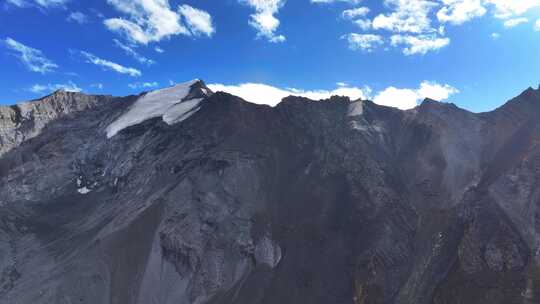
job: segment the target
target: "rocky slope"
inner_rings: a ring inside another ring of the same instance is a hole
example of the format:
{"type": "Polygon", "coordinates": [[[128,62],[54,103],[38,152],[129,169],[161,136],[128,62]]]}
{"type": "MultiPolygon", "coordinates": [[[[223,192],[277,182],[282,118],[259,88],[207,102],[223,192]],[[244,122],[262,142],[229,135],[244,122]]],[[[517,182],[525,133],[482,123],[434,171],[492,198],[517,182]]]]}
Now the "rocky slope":
{"type": "Polygon", "coordinates": [[[274,108],[248,103],[235,96],[208,90],[200,80],[163,90],[124,98],[58,92],[42,99],[0,109],[0,303],[33,303],[149,304],[207,303],[211,304],[338,303],[363,304],[380,303],[487,303],[540,303],[540,119],[540,90],[529,89],[494,112],[474,114],[451,105],[427,100],[413,110],[403,111],[339,97],[319,102],[291,96],[274,108]]]}

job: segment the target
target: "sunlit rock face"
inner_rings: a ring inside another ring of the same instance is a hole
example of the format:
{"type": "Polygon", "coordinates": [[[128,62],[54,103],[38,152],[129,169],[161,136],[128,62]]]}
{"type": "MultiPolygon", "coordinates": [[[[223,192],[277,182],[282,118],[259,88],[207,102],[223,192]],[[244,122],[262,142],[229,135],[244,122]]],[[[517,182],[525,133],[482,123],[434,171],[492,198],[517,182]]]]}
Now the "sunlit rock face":
{"type": "Polygon", "coordinates": [[[540,303],[540,119],[540,92],[531,88],[492,113],[472,114],[453,105],[427,100],[413,110],[403,111],[339,97],[319,102],[291,96],[274,108],[248,103],[235,96],[209,90],[202,81],[196,80],[160,90],[122,98],[59,92],[39,100],[0,108],[0,303],[187,304],[353,303],[358,304],[540,303]]]}

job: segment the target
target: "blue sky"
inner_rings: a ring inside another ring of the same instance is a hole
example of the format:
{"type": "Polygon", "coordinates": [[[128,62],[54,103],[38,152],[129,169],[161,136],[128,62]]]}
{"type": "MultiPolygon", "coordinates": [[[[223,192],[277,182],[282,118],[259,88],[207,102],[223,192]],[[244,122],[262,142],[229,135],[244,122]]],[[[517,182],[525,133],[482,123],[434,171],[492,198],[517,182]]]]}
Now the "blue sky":
{"type": "Polygon", "coordinates": [[[202,78],[215,90],[227,90],[251,101],[275,105],[284,95],[295,94],[318,98],[339,94],[372,99],[379,103],[405,109],[413,107],[425,97],[454,102],[459,106],[476,112],[491,110],[530,86],[537,87],[540,81],[540,0],[234,0],[91,0],[0,0],[0,103],[7,104],[40,97],[60,88],[99,94],[127,95],[168,86],[172,83],[202,78]]]}

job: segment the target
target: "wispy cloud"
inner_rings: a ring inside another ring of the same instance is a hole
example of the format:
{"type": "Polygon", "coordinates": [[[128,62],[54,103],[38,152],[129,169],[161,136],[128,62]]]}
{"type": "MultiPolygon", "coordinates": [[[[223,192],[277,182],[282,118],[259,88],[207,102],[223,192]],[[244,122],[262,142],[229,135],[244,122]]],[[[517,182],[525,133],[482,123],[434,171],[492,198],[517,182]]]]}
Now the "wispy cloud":
{"type": "Polygon", "coordinates": [[[280,34],[275,34],[280,24],[280,20],[275,17],[275,15],[285,4],[287,0],[238,0],[241,2],[255,9],[255,13],[251,15],[249,23],[252,27],[256,29],[258,33],[258,37],[264,38],[273,43],[285,42],[286,37],[280,34]]]}
{"type": "Polygon", "coordinates": [[[91,84],[90,86],[91,88],[95,88],[99,90],[102,90],[104,87],[105,86],[101,83],[94,83],[96,84],[91,84]]]}
{"type": "Polygon", "coordinates": [[[365,34],[351,33],[342,37],[342,39],[347,39],[349,46],[349,48],[353,50],[361,50],[367,52],[371,52],[377,47],[384,43],[383,37],[379,35],[371,34],[365,34]]]}
{"type": "Polygon", "coordinates": [[[129,84],[128,83],[128,87],[132,89],[141,89],[154,88],[159,86],[159,83],[157,82],[138,82],[129,84]]]}
{"type": "Polygon", "coordinates": [[[391,45],[396,46],[405,45],[402,51],[406,55],[425,54],[431,51],[435,51],[445,47],[449,45],[451,39],[444,37],[445,38],[438,37],[435,35],[421,35],[417,36],[409,35],[393,35],[391,38],[391,45]]]}
{"type": "Polygon", "coordinates": [[[506,28],[511,28],[519,25],[524,23],[528,23],[530,21],[526,18],[524,17],[520,17],[518,18],[514,18],[506,20],[503,23],[506,28]]]}
{"type": "Polygon", "coordinates": [[[63,90],[71,92],[81,92],[82,90],[80,87],[71,81],[67,82],[69,83],[59,84],[35,84],[27,90],[36,94],[41,94],[48,93],[59,90],[63,90]]]}
{"type": "Polygon", "coordinates": [[[395,0],[386,0],[385,3],[393,9],[388,13],[382,13],[376,16],[373,20],[373,28],[377,30],[385,30],[393,32],[423,33],[432,30],[432,23],[429,14],[434,8],[438,6],[436,2],[425,0],[415,0],[411,1],[395,0]]]}
{"type": "Polygon", "coordinates": [[[365,17],[370,11],[371,10],[367,7],[357,7],[359,8],[348,9],[342,12],[342,17],[346,19],[352,19],[360,17],[365,17]]]}
{"type": "Polygon", "coordinates": [[[87,63],[93,64],[101,67],[105,69],[114,71],[121,74],[126,74],[133,77],[138,77],[142,75],[141,71],[130,67],[126,67],[114,62],[100,58],[88,52],[84,51],[78,51],[79,54],[84,58],[87,63]]]}
{"type": "Polygon", "coordinates": [[[33,7],[45,8],[62,7],[67,3],[70,1],[68,0],[6,0],[6,3],[14,6],[22,8],[33,7]]]}
{"type": "Polygon", "coordinates": [[[67,18],[68,21],[77,23],[82,24],[84,24],[88,22],[88,16],[81,12],[77,11],[69,14],[67,18]]]}
{"type": "Polygon", "coordinates": [[[140,63],[143,64],[148,65],[152,65],[156,63],[153,59],[149,59],[140,54],[131,47],[123,43],[116,39],[112,40],[114,41],[115,45],[123,50],[127,54],[132,57],[140,63]]]}
{"type": "Polygon", "coordinates": [[[178,9],[179,13],[184,17],[186,25],[190,30],[192,34],[196,36],[203,35],[210,37],[215,33],[215,29],[212,21],[212,17],[205,11],[192,7],[188,5],[181,5],[178,9]]]}
{"type": "Polygon", "coordinates": [[[8,37],[3,41],[5,46],[11,51],[13,55],[17,57],[25,66],[30,71],[39,73],[43,74],[54,71],[59,66],[47,58],[46,58],[40,50],[27,46],[13,39],[8,37]]]}
{"type": "Polygon", "coordinates": [[[322,4],[327,4],[340,2],[345,3],[354,4],[358,4],[363,0],[311,0],[311,3],[322,4]]]}

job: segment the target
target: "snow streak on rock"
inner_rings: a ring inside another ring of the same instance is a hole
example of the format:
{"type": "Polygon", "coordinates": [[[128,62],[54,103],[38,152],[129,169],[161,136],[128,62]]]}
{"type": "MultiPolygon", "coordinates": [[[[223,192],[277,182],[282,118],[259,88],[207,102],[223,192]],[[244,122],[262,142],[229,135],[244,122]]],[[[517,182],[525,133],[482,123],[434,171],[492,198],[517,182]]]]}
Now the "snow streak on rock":
{"type": "Polygon", "coordinates": [[[147,94],[138,99],[127,112],[120,117],[107,128],[107,137],[111,138],[124,129],[141,123],[147,120],[158,117],[162,117],[167,124],[173,124],[178,123],[188,118],[198,110],[202,98],[186,99],[190,94],[192,87],[200,80],[194,80],[179,84],[172,87],[154,91],[147,94]]]}

